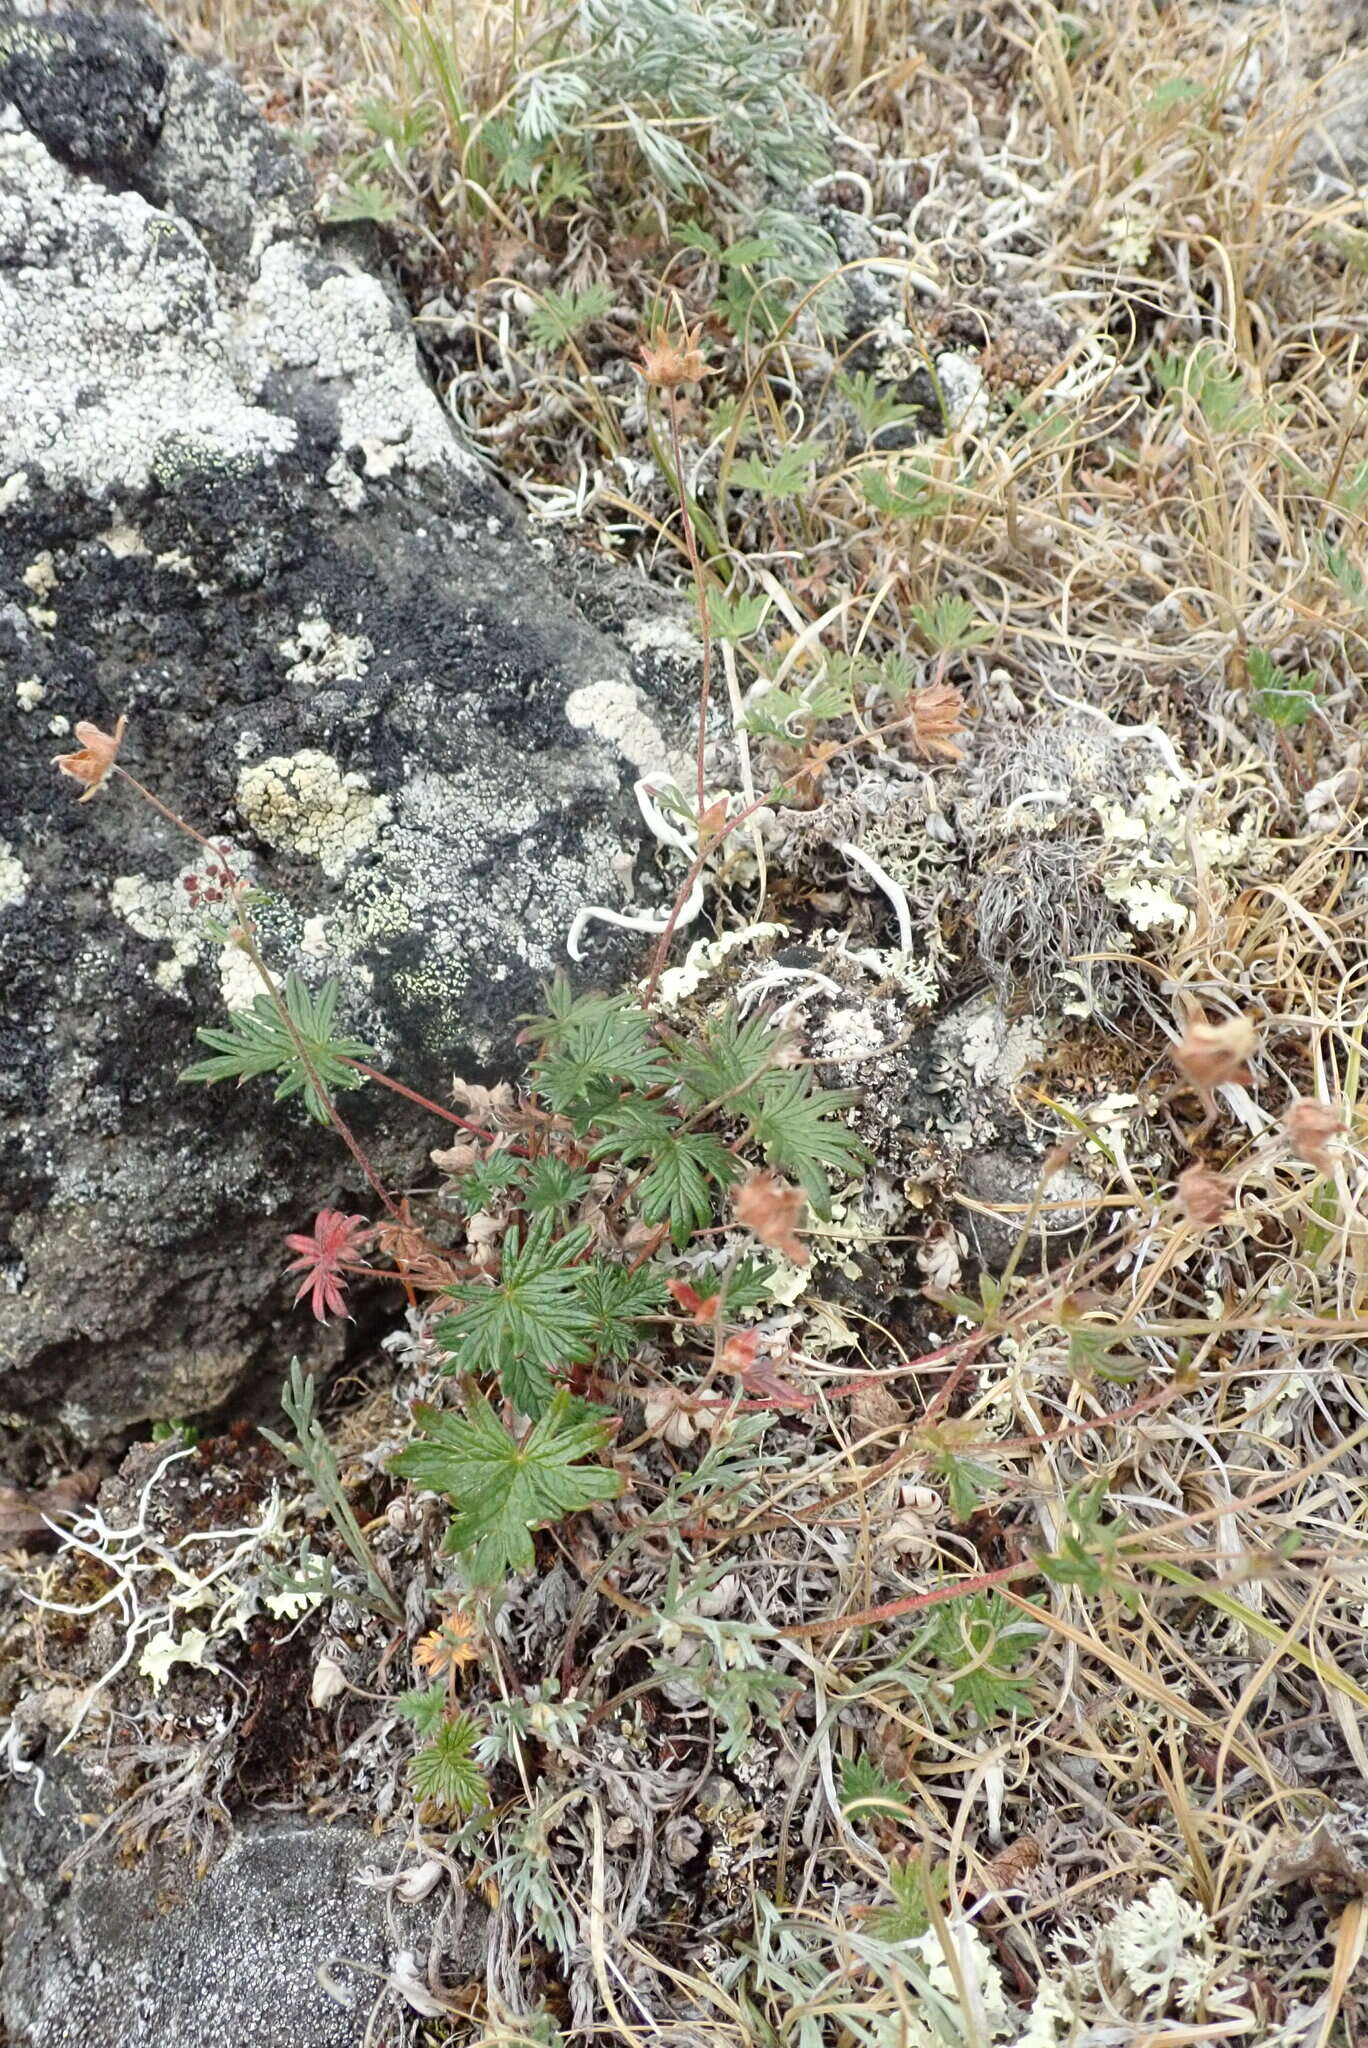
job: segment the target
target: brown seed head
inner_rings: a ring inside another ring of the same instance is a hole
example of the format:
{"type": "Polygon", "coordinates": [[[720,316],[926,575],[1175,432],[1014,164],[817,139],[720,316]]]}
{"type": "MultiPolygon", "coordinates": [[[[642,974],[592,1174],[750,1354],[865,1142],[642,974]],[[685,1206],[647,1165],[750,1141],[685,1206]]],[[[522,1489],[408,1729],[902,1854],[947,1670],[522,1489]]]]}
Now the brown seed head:
{"type": "Polygon", "coordinates": [[[1326,1175],[1334,1170],[1334,1158],[1328,1149],[1328,1140],[1347,1127],[1332,1107],[1311,1098],[1295,1098],[1282,1118],[1282,1129],[1295,1155],[1326,1175]]]}
{"type": "Polygon", "coordinates": [[[909,723],[907,729],[913,752],[923,757],[938,755],[958,762],[962,757],[962,750],[954,744],[952,737],[965,728],[965,705],[961,692],[947,683],[937,683],[916,691],[904,700],[909,723]]]}
{"type": "Polygon", "coordinates": [[[1235,1188],[1227,1178],[1200,1165],[1191,1165],[1177,1177],[1177,1191],[1180,1207],[1188,1220],[1202,1229],[1220,1224],[1233,1204],[1235,1188]]]}
{"type": "Polygon", "coordinates": [[[701,326],[691,331],[685,330],[681,342],[676,343],[663,330],[655,334],[650,341],[642,345],[640,371],[646,382],[662,389],[672,390],[715,373],[704,363],[699,344],[701,326]]]}
{"type": "Polygon", "coordinates": [[[127,726],[127,717],[120,713],[113,735],[106,733],[89,721],[79,721],[75,727],[75,736],[80,743],[80,749],[53,758],[53,763],[60,771],[85,785],[80,801],[85,802],[91,800],[114,766],[127,726]]]}
{"type": "Polygon", "coordinates": [[[1172,1053],[1173,1061],[1184,1077],[1200,1090],[1207,1092],[1227,1082],[1242,1081],[1249,1079],[1247,1063],[1258,1045],[1257,1029],[1251,1020],[1240,1016],[1212,1024],[1202,1021],[1191,1023],[1172,1053]]]}

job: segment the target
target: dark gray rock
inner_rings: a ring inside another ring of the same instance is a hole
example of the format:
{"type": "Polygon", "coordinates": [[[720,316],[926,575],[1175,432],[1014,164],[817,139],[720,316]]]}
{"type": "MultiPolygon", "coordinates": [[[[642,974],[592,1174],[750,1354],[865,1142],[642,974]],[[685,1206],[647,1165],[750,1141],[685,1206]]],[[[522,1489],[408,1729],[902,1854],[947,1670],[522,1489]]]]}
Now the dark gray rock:
{"type": "Polygon", "coordinates": [[[56,15],[0,23],[0,94],[14,103],[26,125],[60,161],[114,180],[131,179],[147,160],[162,124],[167,82],[167,60],[155,36],[130,19],[112,30],[84,16],[56,15]]]}
{"type": "MultiPolygon", "coordinates": [[[[418,1903],[407,1904],[381,1881],[418,1864],[398,1838],[382,1842],[356,1822],[330,1825],[284,1816],[244,1823],[203,1876],[184,1855],[156,1849],[127,1864],[96,1856],[69,1866],[82,1838],[75,1797],[82,1781],[68,1769],[43,1787],[45,1816],[34,1810],[31,1780],[11,1785],[0,1808],[4,1959],[0,1967],[0,2025],[13,2048],[199,2048],[212,2039],[239,2048],[356,2048],[366,2038],[387,2039],[409,2006],[384,1980],[396,1963],[422,1980],[438,1927],[446,1881],[418,1903]],[[366,2019],[379,1999],[381,2025],[368,2037],[366,2019]]],[[[459,1931],[445,1920],[439,1937],[446,1983],[457,1985],[481,1969],[485,1915],[472,1903],[459,1931]]]]}
{"type": "MultiPolygon", "coordinates": [[[[257,916],[273,969],[339,980],[346,1021],[402,1079],[431,1091],[511,1067],[516,1017],[535,1004],[581,902],[623,903],[642,838],[633,777],[672,767],[669,675],[618,601],[585,618],[548,550],[454,434],[421,371],[407,314],[380,277],[302,218],[298,168],[227,82],[177,54],[154,30],[49,18],[0,30],[0,49],[26,51],[0,111],[0,1412],[18,1430],[54,1424],[91,1443],[152,1417],[211,1411],[263,1370],[276,1382],[290,1355],[336,1357],[282,1289],[280,1236],[329,1200],[355,1207],[360,1185],[337,1145],[259,1083],[237,1094],[177,1086],[202,1024],[254,994],[244,958],[214,933],[216,862],[116,783],[87,805],[50,767],[77,721],[130,719],[123,763],[232,856],[267,896],[257,916]],[[637,685],[662,680],[663,712],[637,685]]],[[[409,1182],[439,1131],[390,1097],[352,1098],[363,1139],[389,1174],[409,1182]]],[[[635,965],[643,943],[595,932],[590,974],[607,982],[635,965]]],[[[648,901],[673,892],[652,861],[640,877],[648,901]]]]}

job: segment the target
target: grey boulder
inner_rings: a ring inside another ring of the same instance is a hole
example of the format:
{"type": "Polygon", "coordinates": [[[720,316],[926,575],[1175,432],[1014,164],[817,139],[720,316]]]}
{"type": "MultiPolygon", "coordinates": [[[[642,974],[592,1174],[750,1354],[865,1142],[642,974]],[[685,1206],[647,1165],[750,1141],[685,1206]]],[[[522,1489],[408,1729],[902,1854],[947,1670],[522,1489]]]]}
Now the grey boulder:
{"type": "MultiPolygon", "coordinates": [[[[362,251],[315,228],[302,170],[229,82],[183,55],[144,17],[39,15],[0,21],[0,1416],[21,1441],[37,1426],[95,1443],[150,1418],[212,1411],[297,1351],[316,1364],[340,1344],[289,1309],[280,1236],[327,1202],[353,1208],[364,1188],[335,1142],[257,1083],[239,1093],[178,1086],[195,1032],[254,995],[253,973],[214,925],[225,858],[264,892],[257,918],[272,969],[339,983],[343,1020],[399,1078],[430,1092],[510,1067],[517,1016],[536,1004],[580,904],[667,899],[674,880],[643,864],[634,778],[669,768],[688,669],[657,649],[620,585],[579,602],[584,576],[538,536],[453,430],[421,367],[408,314],[362,251]],[[213,843],[200,848],[115,782],[88,804],[49,765],[83,719],[110,730],[128,716],[123,763],[213,843]]],[[[441,1130],[375,1090],[351,1098],[362,1139],[388,1174],[410,1183],[441,1130]]],[[[605,934],[587,970],[605,984],[636,965],[644,941],[605,934]]]]}

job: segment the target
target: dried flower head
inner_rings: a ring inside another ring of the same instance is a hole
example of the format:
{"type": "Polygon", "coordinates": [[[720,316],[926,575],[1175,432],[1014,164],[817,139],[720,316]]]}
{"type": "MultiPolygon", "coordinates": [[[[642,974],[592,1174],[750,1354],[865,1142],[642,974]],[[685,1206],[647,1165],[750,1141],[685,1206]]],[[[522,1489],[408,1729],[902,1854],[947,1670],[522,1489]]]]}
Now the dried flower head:
{"type": "Polygon", "coordinates": [[[681,343],[676,343],[662,330],[653,335],[650,341],[642,345],[640,371],[646,382],[660,389],[673,390],[714,373],[704,362],[699,345],[701,326],[691,331],[685,329],[681,343]]]}
{"type": "Polygon", "coordinates": [[[477,1661],[480,1655],[480,1630],[474,1618],[454,1608],[437,1628],[422,1638],[413,1651],[413,1661],[418,1669],[440,1677],[450,1677],[464,1665],[477,1661]]]}
{"type": "Polygon", "coordinates": [[[1333,1173],[1335,1160],[1327,1141],[1348,1128],[1331,1106],[1310,1098],[1295,1098],[1283,1114],[1282,1129],[1295,1155],[1324,1174],[1333,1173]]]}
{"type": "Polygon", "coordinates": [[[1200,1090],[1207,1092],[1225,1083],[1248,1080],[1248,1063],[1258,1044],[1257,1029],[1250,1019],[1239,1016],[1213,1024],[1203,1021],[1190,1023],[1172,1053],[1174,1063],[1185,1078],[1200,1090]]]}
{"type": "Polygon", "coordinates": [[[1203,1228],[1219,1225],[1234,1203],[1234,1187],[1227,1178],[1195,1163],[1177,1177],[1177,1192],[1180,1206],[1188,1221],[1203,1228]]]}
{"type": "Polygon", "coordinates": [[[965,702],[960,692],[950,684],[934,683],[913,693],[904,700],[904,713],[908,721],[906,729],[912,752],[924,758],[940,756],[956,762],[962,758],[962,749],[953,744],[953,736],[966,729],[965,702]]]}
{"type": "Polygon", "coordinates": [[[86,802],[92,799],[114,766],[127,726],[127,716],[120,714],[113,734],[108,734],[89,721],[79,721],[75,727],[75,736],[80,743],[80,750],[53,757],[53,763],[60,771],[85,785],[80,801],[86,802]]]}
{"type": "Polygon", "coordinates": [[[806,1199],[801,1190],[784,1182],[772,1171],[762,1170],[752,1175],[736,1192],[733,1205],[737,1220],[767,1245],[778,1250],[795,1264],[807,1264],[807,1249],[796,1234],[806,1210],[806,1199]]]}
{"type": "Polygon", "coordinates": [[[459,1276],[459,1268],[453,1259],[431,1244],[423,1232],[410,1218],[405,1205],[399,1218],[385,1220],[375,1229],[376,1246],[412,1284],[427,1290],[440,1291],[450,1287],[459,1276]]]}

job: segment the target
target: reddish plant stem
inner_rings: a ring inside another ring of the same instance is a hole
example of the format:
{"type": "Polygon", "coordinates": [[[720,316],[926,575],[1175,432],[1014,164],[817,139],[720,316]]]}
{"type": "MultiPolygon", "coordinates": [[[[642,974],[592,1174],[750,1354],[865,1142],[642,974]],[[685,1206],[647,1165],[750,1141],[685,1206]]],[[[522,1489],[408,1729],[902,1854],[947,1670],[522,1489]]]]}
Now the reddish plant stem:
{"type": "Polygon", "coordinates": [[[347,1058],[344,1063],[432,1114],[453,1124],[485,1142],[493,1142],[496,1135],[438,1104],[362,1060],[347,1058]]]}
{"type": "Polygon", "coordinates": [[[757,798],[725,823],[722,828],[702,845],[686,874],[657,947],[642,1005],[649,1010],[668,955],[669,945],[674,935],[683,906],[706,861],[735,829],[770,801],[767,794],[757,798]]]}
{"type": "Polygon", "coordinates": [[[868,1627],[1028,1576],[1039,1576],[1040,1566],[1036,1560],[1024,1560],[983,1573],[966,1576],[942,1587],[911,1595],[851,1614],[828,1617],[812,1623],[782,1627],[775,1632],[782,1638],[799,1639],[868,1627]]]}

